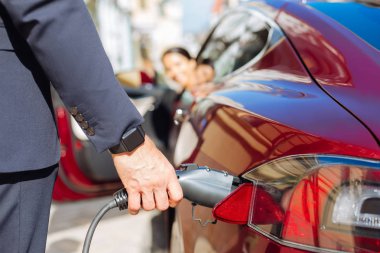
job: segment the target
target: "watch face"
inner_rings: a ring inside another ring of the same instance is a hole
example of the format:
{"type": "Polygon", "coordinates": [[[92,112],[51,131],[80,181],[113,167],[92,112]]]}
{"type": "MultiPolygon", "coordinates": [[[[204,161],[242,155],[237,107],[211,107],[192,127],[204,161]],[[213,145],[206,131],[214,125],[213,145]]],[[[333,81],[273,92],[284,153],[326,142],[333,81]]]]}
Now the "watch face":
{"type": "Polygon", "coordinates": [[[123,137],[122,142],[121,142],[124,147],[126,151],[131,152],[143,143],[145,139],[145,134],[141,126],[139,126],[132,131],[128,131],[123,137]]]}
{"type": "Polygon", "coordinates": [[[110,153],[117,154],[125,152],[130,152],[132,151],[142,144],[145,140],[145,132],[142,127],[143,126],[139,126],[137,127],[132,129],[123,134],[121,142],[117,145],[109,149],[110,153]]]}

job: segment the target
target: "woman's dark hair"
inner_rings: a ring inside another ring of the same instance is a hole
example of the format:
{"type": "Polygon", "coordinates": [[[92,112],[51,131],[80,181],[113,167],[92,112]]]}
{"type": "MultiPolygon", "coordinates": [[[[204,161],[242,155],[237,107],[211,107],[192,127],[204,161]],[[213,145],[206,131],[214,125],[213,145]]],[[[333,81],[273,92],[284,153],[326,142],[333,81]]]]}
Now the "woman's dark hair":
{"type": "Polygon", "coordinates": [[[181,47],[173,47],[168,49],[162,54],[162,58],[163,58],[168,54],[172,53],[176,53],[181,55],[190,60],[191,59],[193,59],[190,54],[187,50],[181,47]]]}

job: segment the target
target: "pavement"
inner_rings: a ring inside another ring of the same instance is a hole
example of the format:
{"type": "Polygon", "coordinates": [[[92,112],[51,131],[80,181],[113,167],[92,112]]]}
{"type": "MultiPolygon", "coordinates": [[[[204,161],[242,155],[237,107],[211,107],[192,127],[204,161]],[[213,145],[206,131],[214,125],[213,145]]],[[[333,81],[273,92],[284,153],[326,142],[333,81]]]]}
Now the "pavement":
{"type": "MultiPolygon", "coordinates": [[[[165,214],[157,211],[146,212],[142,211],[137,215],[132,216],[125,211],[120,211],[116,208],[109,211],[102,219],[99,223],[96,230],[91,243],[90,253],[167,253],[168,246],[166,218],[165,214]]],[[[104,197],[91,200],[79,201],[67,203],[53,203],[50,214],[50,221],[47,242],[46,253],[78,253],[82,252],[83,242],[90,224],[97,213],[106,203],[110,201],[110,197],[104,197]]]]}

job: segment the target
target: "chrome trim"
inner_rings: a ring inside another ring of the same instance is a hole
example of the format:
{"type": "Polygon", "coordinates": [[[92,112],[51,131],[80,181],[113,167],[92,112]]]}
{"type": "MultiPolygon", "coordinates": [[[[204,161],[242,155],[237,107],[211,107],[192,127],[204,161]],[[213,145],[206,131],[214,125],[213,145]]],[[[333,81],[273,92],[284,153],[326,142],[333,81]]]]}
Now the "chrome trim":
{"type": "MultiPolygon", "coordinates": [[[[286,162],[293,167],[294,171],[291,171],[295,180],[296,180],[302,175],[313,170],[318,169],[327,165],[337,165],[342,164],[355,166],[366,167],[373,169],[380,169],[380,161],[362,158],[358,158],[349,156],[337,155],[313,154],[306,154],[304,155],[293,155],[279,158],[268,162],[258,166],[247,172],[242,175],[242,177],[248,180],[254,180],[258,182],[263,181],[260,175],[252,175],[253,174],[258,174],[258,171],[263,169],[265,167],[269,167],[273,165],[273,164],[277,164],[276,168],[281,163],[286,162]],[[308,169],[303,167],[307,163],[308,169]],[[302,168],[296,166],[302,166],[302,168]]],[[[280,183],[282,178],[280,177],[271,181],[265,181],[266,184],[276,185],[276,183],[280,183]]],[[[286,171],[290,173],[289,169],[286,171]]]]}

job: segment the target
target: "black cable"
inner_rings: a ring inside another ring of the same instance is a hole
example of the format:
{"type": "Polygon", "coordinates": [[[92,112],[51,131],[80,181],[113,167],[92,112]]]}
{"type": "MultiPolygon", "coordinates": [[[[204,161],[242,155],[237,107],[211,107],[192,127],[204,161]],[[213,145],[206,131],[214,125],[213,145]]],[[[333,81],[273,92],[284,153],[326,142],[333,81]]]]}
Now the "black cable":
{"type": "Polygon", "coordinates": [[[92,238],[97,225],[104,215],[110,210],[116,207],[119,207],[119,210],[123,210],[127,208],[128,208],[128,197],[127,193],[125,189],[120,190],[114,194],[114,199],[105,205],[97,214],[93,220],[87,232],[83,247],[82,253],[89,253],[89,250],[92,238]]]}
{"type": "Polygon", "coordinates": [[[105,205],[97,214],[93,220],[87,232],[83,247],[83,253],[88,253],[93,235],[97,225],[103,216],[111,209],[116,207],[117,206],[115,201],[113,199],[112,201],[105,205]]]}

